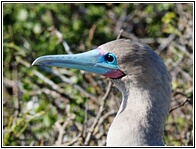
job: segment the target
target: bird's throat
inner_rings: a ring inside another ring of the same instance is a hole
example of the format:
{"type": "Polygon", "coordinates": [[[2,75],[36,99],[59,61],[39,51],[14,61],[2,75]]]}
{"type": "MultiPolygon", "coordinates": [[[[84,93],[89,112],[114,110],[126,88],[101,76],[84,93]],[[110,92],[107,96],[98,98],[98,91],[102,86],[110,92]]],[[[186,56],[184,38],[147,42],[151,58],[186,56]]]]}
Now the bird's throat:
{"type": "MultiPolygon", "coordinates": [[[[157,97],[153,97],[152,96],[148,91],[131,88],[131,92],[128,93],[128,97],[124,92],[123,95],[123,99],[119,110],[109,130],[107,140],[107,146],[123,146],[121,145],[128,146],[160,146],[164,145],[163,138],[163,132],[164,128],[165,116],[161,114],[163,113],[159,106],[159,104],[153,103],[153,102],[152,98],[159,98],[157,97]]],[[[157,99],[158,101],[162,99],[157,99]]]]}

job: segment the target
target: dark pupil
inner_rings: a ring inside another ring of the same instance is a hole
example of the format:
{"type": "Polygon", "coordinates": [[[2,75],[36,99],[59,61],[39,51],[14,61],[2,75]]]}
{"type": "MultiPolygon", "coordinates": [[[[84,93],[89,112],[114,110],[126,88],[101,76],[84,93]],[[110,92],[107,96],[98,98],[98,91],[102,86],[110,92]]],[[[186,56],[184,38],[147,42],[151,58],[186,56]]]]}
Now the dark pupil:
{"type": "Polygon", "coordinates": [[[114,60],[113,55],[112,57],[109,53],[106,57],[106,59],[108,62],[112,62],[114,60]]]}

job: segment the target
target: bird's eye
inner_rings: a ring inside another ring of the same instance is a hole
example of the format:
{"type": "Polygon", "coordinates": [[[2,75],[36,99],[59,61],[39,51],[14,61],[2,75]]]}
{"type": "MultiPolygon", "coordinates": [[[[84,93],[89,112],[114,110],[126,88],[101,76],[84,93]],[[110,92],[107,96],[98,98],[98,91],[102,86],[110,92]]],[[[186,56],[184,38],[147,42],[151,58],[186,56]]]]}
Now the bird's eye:
{"type": "Polygon", "coordinates": [[[111,53],[109,53],[105,56],[105,60],[110,63],[116,62],[115,61],[115,55],[111,53]]]}

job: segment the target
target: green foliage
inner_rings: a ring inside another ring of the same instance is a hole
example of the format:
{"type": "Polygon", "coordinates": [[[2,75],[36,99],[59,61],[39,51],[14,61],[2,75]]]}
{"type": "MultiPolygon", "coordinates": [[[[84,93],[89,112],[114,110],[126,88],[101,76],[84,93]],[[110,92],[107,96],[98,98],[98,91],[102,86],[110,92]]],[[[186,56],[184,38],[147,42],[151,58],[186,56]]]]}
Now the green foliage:
{"type": "MultiPolygon", "coordinates": [[[[92,74],[81,73],[79,70],[68,69],[64,70],[53,68],[69,80],[66,82],[60,77],[41,67],[31,67],[31,64],[35,58],[43,55],[58,54],[67,54],[60,40],[51,28],[55,28],[62,33],[63,37],[69,45],[73,53],[78,53],[92,49],[99,45],[107,42],[116,39],[120,29],[123,29],[134,36],[142,38],[167,38],[169,34],[174,34],[181,39],[184,33],[189,33],[178,29],[179,23],[184,21],[177,10],[177,5],[173,3],[145,4],[133,3],[129,4],[125,3],[121,4],[114,3],[102,4],[92,4],[88,3],[84,4],[56,3],[3,3],[3,82],[3,126],[4,130],[3,139],[3,145],[7,146],[34,145],[54,145],[57,141],[59,133],[57,125],[59,123],[66,126],[63,130],[65,131],[63,141],[71,142],[71,137],[76,137],[86,123],[85,117],[89,118],[91,123],[86,126],[92,126],[92,118],[97,114],[99,105],[99,99],[104,95],[107,82],[92,74]],[[89,108],[84,107],[86,103],[90,104],[89,108]],[[94,100],[90,101],[93,95],[94,100]]],[[[177,48],[173,48],[173,52],[169,51],[167,59],[171,58],[174,63],[179,62],[181,54],[186,60],[188,55],[177,48]]],[[[186,78],[184,82],[177,79],[172,82],[174,90],[180,87],[184,91],[191,86],[191,81],[186,78]]],[[[110,95],[114,100],[112,105],[109,100],[105,109],[115,110],[116,101],[121,100],[119,94],[114,90],[110,95]]],[[[173,136],[167,134],[165,139],[168,145],[182,145],[181,139],[176,140],[173,136]]],[[[175,123],[179,126],[179,129],[185,129],[187,117],[180,117],[175,119],[175,123]]],[[[171,116],[170,116],[167,123],[172,125],[166,126],[167,132],[175,133],[171,116]]],[[[99,129],[107,132],[108,126],[107,122],[111,122],[110,117],[103,122],[99,129]]],[[[182,67],[185,72],[193,76],[192,70],[190,67],[188,59],[188,64],[182,67]]],[[[192,50],[189,41],[190,37],[182,38],[187,40],[184,44],[190,52],[192,50]]],[[[184,11],[191,15],[191,5],[183,5],[184,11]]],[[[91,145],[99,145],[96,139],[92,138],[91,145]]],[[[189,129],[192,128],[192,123],[189,118],[189,129]]],[[[158,47],[156,42],[151,44],[152,47],[158,47]]],[[[105,140],[106,133],[99,133],[104,136],[101,138],[105,140]]],[[[188,97],[192,97],[192,93],[188,91],[188,97]]],[[[77,145],[83,145],[79,140],[77,145]]],[[[191,145],[191,138],[188,144],[191,145]]]]}

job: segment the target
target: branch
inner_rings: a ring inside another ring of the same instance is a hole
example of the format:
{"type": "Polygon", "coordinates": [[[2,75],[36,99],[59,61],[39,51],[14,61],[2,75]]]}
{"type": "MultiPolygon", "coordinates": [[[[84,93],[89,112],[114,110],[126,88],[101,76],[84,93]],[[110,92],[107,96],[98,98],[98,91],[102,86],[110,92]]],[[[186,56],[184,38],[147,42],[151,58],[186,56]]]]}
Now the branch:
{"type": "Polygon", "coordinates": [[[73,144],[79,140],[82,135],[80,132],[76,137],[69,141],[61,145],[64,146],[69,146],[73,144]]]}
{"type": "Polygon", "coordinates": [[[89,93],[80,86],[76,84],[68,78],[63,75],[56,70],[48,67],[43,66],[45,67],[40,67],[43,69],[48,72],[53,74],[53,75],[57,76],[64,82],[70,85],[83,94],[86,98],[90,98],[91,99],[97,104],[98,104],[97,98],[89,93]]]}
{"type": "Polygon", "coordinates": [[[170,113],[179,108],[185,105],[185,102],[186,104],[189,100],[190,99],[186,99],[183,103],[179,105],[174,108],[173,108],[168,112],[170,113]]]}
{"type": "Polygon", "coordinates": [[[100,107],[97,115],[88,133],[86,139],[84,143],[84,147],[85,146],[89,145],[89,142],[92,135],[94,131],[96,126],[97,126],[98,123],[100,118],[101,118],[101,115],[104,110],[105,102],[106,104],[106,99],[108,96],[112,86],[112,82],[110,81],[109,83],[105,94],[102,98],[101,102],[101,106],[100,107]]]}
{"type": "Polygon", "coordinates": [[[117,39],[120,39],[121,36],[124,31],[125,30],[121,29],[117,37],[117,39]]]}
{"type": "Polygon", "coordinates": [[[54,27],[50,27],[48,30],[53,34],[57,36],[59,42],[63,42],[62,43],[67,54],[73,54],[73,52],[71,51],[69,46],[66,41],[63,37],[62,33],[59,31],[54,27]]]}

